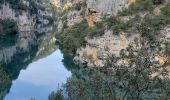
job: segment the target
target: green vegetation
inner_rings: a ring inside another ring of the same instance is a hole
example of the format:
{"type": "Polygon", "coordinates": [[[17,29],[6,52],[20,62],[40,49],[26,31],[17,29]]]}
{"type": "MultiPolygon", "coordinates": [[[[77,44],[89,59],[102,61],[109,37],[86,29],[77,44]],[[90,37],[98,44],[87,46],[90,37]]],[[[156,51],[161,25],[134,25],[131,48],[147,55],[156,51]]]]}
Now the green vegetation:
{"type": "MultiPolygon", "coordinates": [[[[105,67],[101,68],[95,68],[80,67],[76,69],[71,70],[73,74],[72,77],[67,80],[66,87],[67,92],[70,100],[79,100],[80,98],[83,100],[149,100],[153,99],[160,100],[165,100],[169,98],[170,88],[170,82],[166,66],[157,66],[158,62],[152,61],[150,57],[153,57],[152,50],[157,52],[157,48],[153,48],[152,46],[148,47],[148,44],[142,44],[141,50],[137,51],[131,46],[127,47],[128,56],[122,52],[120,58],[113,55],[108,55],[107,63],[106,63],[105,67]],[[115,64],[123,59],[128,59],[128,64],[117,65],[115,64]],[[159,75],[153,77],[157,72],[159,75]],[[137,55],[133,54],[137,52],[137,55]]],[[[84,45],[84,37],[91,37],[101,35],[104,33],[105,27],[108,29],[112,29],[115,34],[122,32],[120,31],[127,32],[125,31],[140,33],[141,35],[152,43],[153,42],[156,44],[160,45],[156,40],[159,35],[161,30],[167,26],[170,22],[170,2],[166,3],[165,7],[162,8],[160,14],[155,14],[152,12],[156,6],[164,3],[164,0],[137,0],[137,2],[132,5],[129,9],[124,9],[122,13],[117,16],[108,18],[96,24],[96,26],[92,28],[89,28],[87,23],[88,22],[84,21],[70,28],[65,29],[59,34],[57,34],[59,38],[63,44],[64,49],[73,52],[80,46],[84,45]],[[125,21],[121,20],[121,17],[127,16],[130,15],[129,20],[125,21]],[[146,16],[140,17],[138,12],[146,14],[146,16]]],[[[168,57],[170,54],[170,42],[166,43],[165,52],[168,57]]],[[[68,63],[64,65],[69,65],[68,63]]],[[[169,58],[167,61],[169,62],[169,58]]]]}
{"type": "Polygon", "coordinates": [[[49,100],[64,100],[64,97],[62,93],[62,90],[58,90],[57,92],[53,92],[49,95],[48,99],[49,97],[49,100]]]}
{"type": "Polygon", "coordinates": [[[165,50],[165,54],[170,56],[170,42],[167,42],[166,45],[165,50]]]}
{"type": "Polygon", "coordinates": [[[69,51],[70,52],[75,53],[76,49],[81,46],[85,44],[84,39],[86,37],[90,37],[99,36],[103,34],[105,29],[112,29],[114,34],[118,34],[123,31],[123,32],[128,33],[136,32],[140,33],[143,37],[148,39],[150,42],[154,42],[159,34],[161,29],[163,29],[166,25],[170,24],[170,2],[166,3],[165,7],[162,8],[160,14],[156,15],[152,13],[153,10],[157,5],[164,4],[164,0],[137,0],[136,3],[132,4],[128,9],[125,9],[120,13],[116,16],[113,16],[109,18],[103,20],[103,21],[96,23],[96,26],[92,28],[88,27],[88,25],[86,21],[82,21],[82,22],[77,24],[72,27],[68,28],[66,19],[65,21],[64,19],[64,24],[63,31],[56,36],[63,44],[64,49],[65,47],[65,51],[69,51]],[[122,17],[126,15],[133,15],[126,21],[121,20],[121,16],[122,17]],[[137,13],[142,12],[146,12],[151,12],[146,14],[144,17],[140,17],[140,14],[137,13]]]}
{"type": "Polygon", "coordinates": [[[84,38],[86,35],[86,31],[88,27],[88,26],[87,22],[84,22],[84,21],[70,28],[65,30],[62,32],[58,34],[57,33],[57,37],[59,37],[60,41],[62,41],[64,49],[65,50],[70,52],[71,53],[75,53],[76,49],[82,45],[83,43],[84,38]]]}
{"type": "Polygon", "coordinates": [[[152,11],[153,9],[153,4],[152,0],[135,0],[137,1],[133,4],[127,9],[123,9],[123,11],[118,14],[122,16],[132,15],[137,13],[141,11],[152,11]]]}
{"type": "Polygon", "coordinates": [[[87,35],[90,39],[91,38],[95,36],[100,36],[104,34],[105,27],[104,26],[104,22],[103,21],[101,22],[97,22],[95,26],[88,29],[87,35]]]}
{"type": "Polygon", "coordinates": [[[115,16],[109,18],[104,21],[106,25],[107,25],[110,30],[111,28],[114,34],[118,34],[122,31],[126,31],[131,28],[135,26],[135,24],[139,22],[141,19],[140,20],[141,17],[137,15],[133,18],[132,18],[126,22],[122,21],[118,16],[113,17],[115,16]]]}
{"type": "Polygon", "coordinates": [[[13,20],[9,19],[3,19],[5,20],[0,20],[0,48],[3,47],[11,46],[12,45],[16,42],[18,31],[17,23],[13,20]]]}
{"type": "Polygon", "coordinates": [[[164,2],[164,0],[136,0],[136,2],[131,5],[128,9],[124,8],[126,9],[122,9],[124,10],[117,15],[119,15],[124,16],[136,14],[140,12],[147,11],[149,11],[151,14],[153,10],[156,6],[156,5],[165,3],[164,2]]]}
{"type": "Polygon", "coordinates": [[[155,15],[157,16],[150,15],[146,15],[143,19],[142,23],[137,26],[138,31],[145,37],[146,37],[150,40],[152,41],[156,40],[156,36],[160,33],[160,30],[164,28],[164,27],[170,23],[170,18],[167,17],[163,15],[155,15]]]}
{"type": "Polygon", "coordinates": [[[89,27],[87,22],[86,21],[82,21],[82,22],[77,24],[70,28],[66,29],[60,33],[59,32],[56,36],[63,44],[64,51],[67,51],[71,53],[75,53],[77,48],[83,45],[84,44],[84,40],[86,36],[89,37],[93,37],[95,35],[99,35],[104,33],[103,25],[99,23],[97,23],[97,25],[95,27],[91,28],[89,27]]]}
{"type": "Polygon", "coordinates": [[[166,25],[170,24],[170,1],[163,9],[162,7],[161,14],[159,15],[151,15],[153,14],[149,15],[146,15],[143,19],[142,23],[137,27],[139,28],[137,28],[140,33],[144,36],[148,38],[148,39],[152,41],[155,40],[156,36],[160,33],[160,30],[164,28],[166,25]]]}
{"type": "MultiPolygon", "coordinates": [[[[26,52],[20,49],[17,49],[17,53],[11,57],[11,61],[5,62],[4,59],[4,57],[2,61],[0,61],[0,100],[4,100],[2,99],[4,98],[6,94],[8,94],[10,88],[12,83],[12,80],[16,80],[17,79],[19,74],[21,70],[21,69],[25,69],[28,65],[28,63],[29,65],[31,61],[32,62],[34,57],[35,57],[37,50],[37,46],[33,45],[35,46],[32,45],[29,51],[26,52]],[[30,59],[28,59],[26,58],[30,57],[30,59]],[[26,59],[27,59],[28,60],[23,60],[26,59]]],[[[5,46],[6,40],[3,43],[5,46]]]]}
{"type": "MultiPolygon", "coordinates": [[[[136,77],[134,73],[126,72],[126,69],[121,69],[114,72],[108,71],[110,70],[103,69],[95,71],[96,70],[83,68],[76,72],[80,76],[69,78],[66,84],[66,88],[69,96],[69,100],[79,100],[79,98],[82,98],[82,100],[149,100],[153,99],[160,100],[165,100],[170,97],[169,96],[168,94],[169,90],[169,81],[165,79],[166,80],[158,78],[151,79],[147,74],[148,69],[141,71],[140,76],[136,77]]],[[[136,70],[136,72],[138,71],[140,70],[136,70]]]]}
{"type": "Polygon", "coordinates": [[[72,77],[68,79],[66,85],[66,90],[68,91],[68,95],[70,99],[71,100],[79,100],[81,98],[83,100],[90,100],[92,94],[90,94],[90,92],[86,86],[85,81],[84,83],[83,79],[79,79],[76,77],[72,77]]]}
{"type": "Polygon", "coordinates": [[[170,17],[170,3],[169,1],[165,7],[161,9],[163,15],[167,17],[170,17]]]}
{"type": "Polygon", "coordinates": [[[86,7],[87,6],[85,1],[84,1],[80,3],[76,3],[74,7],[72,8],[78,11],[80,11],[82,7],[86,7]]]}
{"type": "MultiPolygon", "coordinates": [[[[45,26],[52,25],[54,21],[53,17],[44,15],[42,16],[38,16],[38,17],[43,19],[44,20],[48,20],[50,22],[46,25],[43,26],[45,26]]],[[[38,19],[36,22],[38,24],[44,24],[41,22],[42,21],[38,19]]]]}
{"type": "Polygon", "coordinates": [[[155,5],[160,4],[162,4],[166,1],[164,0],[152,0],[155,5]]]}
{"type": "Polygon", "coordinates": [[[14,35],[18,34],[18,29],[17,25],[15,21],[11,19],[3,19],[5,20],[0,20],[0,36],[9,35],[14,35]]]}
{"type": "Polygon", "coordinates": [[[164,2],[164,0],[158,1],[160,0],[152,0],[154,1],[148,0],[136,0],[138,1],[134,4],[128,9],[123,10],[116,18],[119,18],[121,16],[136,14],[136,17],[131,19],[125,23],[124,23],[119,20],[117,20],[113,19],[108,21],[111,22],[109,25],[112,27],[113,27],[113,25],[112,23],[114,23],[114,27],[116,23],[116,28],[113,28],[115,30],[119,29],[120,30],[124,31],[128,28],[133,27],[144,37],[148,38],[148,40],[153,41],[155,41],[157,36],[160,32],[160,30],[164,28],[166,25],[170,24],[170,2],[169,2],[161,9],[161,13],[159,15],[155,15],[151,13],[146,15],[142,18],[137,14],[138,12],[145,11],[151,11],[149,10],[153,9],[154,4],[159,4],[164,2]]]}
{"type": "Polygon", "coordinates": [[[1,5],[4,4],[4,0],[0,0],[0,7],[1,9],[1,5]]]}
{"type": "MultiPolygon", "coordinates": [[[[67,83],[65,85],[65,89],[68,94],[68,100],[79,100],[80,98],[83,100],[166,100],[170,97],[169,92],[170,94],[170,81],[168,77],[169,77],[165,66],[154,67],[159,63],[155,62],[152,62],[150,57],[155,54],[150,53],[150,48],[146,47],[147,44],[142,46],[143,49],[138,52],[140,54],[136,55],[133,54],[136,50],[132,47],[127,48],[129,55],[127,56],[122,56],[125,55],[122,51],[121,56],[121,58],[113,55],[107,55],[109,56],[105,67],[95,68],[94,67],[90,68],[85,66],[79,66],[76,70],[76,68],[69,70],[73,73],[71,77],[67,79],[67,83]],[[122,59],[129,59],[128,62],[130,64],[125,64],[117,65],[116,62],[122,59]],[[159,75],[152,76],[156,73],[159,73],[159,75]]],[[[63,64],[66,65],[70,66],[70,64],[63,64]]],[[[58,99],[51,99],[54,100],[60,100],[58,99]]],[[[158,48],[153,48],[156,49],[158,48]]],[[[57,92],[56,95],[58,94],[57,92]]]]}
{"type": "Polygon", "coordinates": [[[75,5],[75,9],[78,11],[80,11],[82,6],[81,3],[79,3],[75,5]]]}
{"type": "Polygon", "coordinates": [[[30,13],[33,14],[37,14],[38,12],[38,6],[35,2],[34,0],[30,0],[30,7],[28,7],[30,13]]]}
{"type": "Polygon", "coordinates": [[[10,87],[11,85],[11,80],[10,79],[2,69],[1,67],[0,70],[0,92],[4,91],[10,87]]]}
{"type": "MultiPolygon", "coordinates": [[[[28,0],[29,2],[29,7],[26,7],[26,11],[27,9],[30,13],[31,14],[38,14],[38,10],[40,10],[44,11],[46,9],[41,5],[36,3],[35,0],[28,0]]],[[[40,1],[39,0],[39,2],[40,2],[40,1]]],[[[25,5],[24,4],[24,6],[25,6],[25,5]]]]}
{"type": "Polygon", "coordinates": [[[32,45],[29,47],[30,49],[31,50],[25,51],[21,49],[17,49],[17,53],[11,57],[11,61],[7,63],[3,62],[2,65],[3,69],[10,78],[11,79],[13,80],[17,79],[21,69],[25,69],[28,65],[28,63],[29,65],[31,61],[32,62],[37,52],[37,45],[32,45]],[[28,60],[23,61],[23,59],[27,59],[28,60]],[[30,57],[30,59],[28,59],[26,58],[30,57]]]}
{"type": "MultiPolygon", "coordinates": [[[[119,17],[120,16],[111,17],[107,19],[104,21],[103,21],[105,26],[106,24],[108,28],[113,30],[114,35],[115,34],[119,34],[122,30],[124,32],[128,32],[129,30],[132,31],[138,31],[141,35],[142,33],[142,36],[147,38],[149,41],[153,41],[156,40],[156,36],[160,33],[160,30],[164,28],[166,25],[170,24],[170,18],[168,15],[167,17],[167,12],[166,15],[163,14],[158,15],[148,14],[143,17],[143,18],[138,15],[134,16],[136,17],[131,18],[127,21],[126,22],[121,20],[119,17]]],[[[166,6],[165,8],[167,9],[166,6]]]]}
{"type": "Polygon", "coordinates": [[[22,0],[4,0],[4,2],[8,2],[10,4],[11,8],[17,10],[15,11],[20,10],[26,10],[26,6],[22,3],[22,0]]]}

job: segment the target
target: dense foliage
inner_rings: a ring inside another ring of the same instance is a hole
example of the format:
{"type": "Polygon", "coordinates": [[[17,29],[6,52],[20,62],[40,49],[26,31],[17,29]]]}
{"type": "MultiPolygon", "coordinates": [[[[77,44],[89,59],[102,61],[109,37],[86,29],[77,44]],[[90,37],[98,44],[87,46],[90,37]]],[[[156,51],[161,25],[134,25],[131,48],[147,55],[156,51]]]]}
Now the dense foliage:
{"type": "Polygon", "coordinates": [[[11,84],[11,80],[10,79],[7,75],[2,69],[1,67],[0,69],[0,93],[4,91],[9,88],[11,84]]]}
{"type": "Polygon", "coordinates": [[[163,15],[154,16],[150,15],[146,15],[148,16],[145,16],[141,24],[138,26],[137,27],[138,30],[142,35],[143,36],[147,37],[148,39],[154,41],[156,37],[160,32],[160,30],[164,28],[164,27],[170,23],[170,18],[167,17],[163,15]]]}
{"type": "Polygon", "coordinates": [[[153,41],[153,39],[154,41],[156,37],[160,32],[160,30],[164,28],[166,25],[170,24],[170,11],[169,9],[170,1],[166,6],[161,9],[161,13],[158,15],[149,14],[144,17],[142,22],[138,27],[138,31],[144,36],[148,38],[148,39],[153,41]]]}
{"type": "Polygon", "coordinates": [[[166,16],[166,17],[170,17],[170,2],[168,2],[165,7],[162,8],[162,14],[166,16]]]}
{"type": "MultiPolygon", "coordinates": [[[[80,98],[83,100],[153,100],[166,100],[170,97],[169,92],[170,94],[170,82],[167,70],[166,71],[166,66],[160,66],[159,67],[158,62],[153,61],[152,62],[150,57],[153,55],[152,51],[148,50],[151,47],[148,47],[144,44],[143,43],[142,48],[139,52],[138,50],[138,55],[134,55],[135,49],[130,46],[127,48],[129,55],[127,56],[123,56],[126,54],[122,53],[121,54],[122,59],[129,59],[128,66],[127,64],[117,65],[116,62],[120,60],[120,58],[113,55],[107,55],[109,56],[106,64],[106,67],[98,68],[90,68],[82,66],[81,67],[80,65],[78,69],[72,69],[72,77],[68,78],[66,85],[65,83],[66,90],[68,94],[68,100],[79,100],[80,98]],[[156,76],[155,73],[160,73],[156,76]]],[[[53,91],[52,95],[58,95],[58,92],[54,93],[53,91]]],[[[61,100],[59,99],[50,99],[53,100],[61,100]]],[[[61,92],[60,95],[62,94],[61,92]]]]}
{"type": "Polygon", "coordinates": [[[123,11],[119,13],[119,15],[123,15],[123,16],[136,14],[140,12],[149,11],[151,14],[156,6],[157,5],[165,3],[164,2],[164,0],[136,0],[135,3],[134,3],[127,9],[123,9],[123,11]]]}
{"type": "Polygon", "coordinates": [[[63,44],[63,49],[64,47],[65,51],[71,52],[69,53],[75,53],[77,48],[83,45],[84,44],[84,40],[86,36],[89,37],[93,37],[95,35],[99,35],[104,33],[103,25],[99,23],[94,27],[92,28],[89,27],[87,22],[86,21],[82,21],[82,22],[75,25],[74,26],[64,30],[60,33],[59,32],[56,36],[63,44]]]}
{"type": "Polygon", "coordinates": [[[165,50],[165,54],[169,56],[170,56],[170,42],[167,42],[166,45],[165,50]]]}
{"type": "MultiPolygon", "coordinates": [[[[160,31],[170,24],[170,1],[165,4],[165,0],[136,0],[136,3],[132,4],[129,9],[125,9],[120,13],[116,16],[107,18],[101,22],[97,23],[95,27],[91,28],[88,27],[87,22],[84,21],[70,28],[63,29],[63,31],[57,36],[63,44],[65,49],[74,52],[80,46],[84,45],[84,38],[89,36],[90,37],[101,35],[103,34],[105,29],[112,29],[114,34],[118,34],[122,31],[126,33],[140,33],[142,37],[141,44],[140,43],[141,49],[137,50],[138,46],[133,48],[135,43],[127,48],[126,55],[123,49],[121,53],[120,52],[120,57],[116,57],[116,56],[112,54],[108,55],[107,62],[105,66],[101,68],[93,68],[81,67],[78,69],[71,70],[73,74],[67,81],[66,85],[66,90],[68,94],[68,100],[79,100],[80,98],[83,100],[166,100],[170,98],[170,86],[169,73],[167,69],[169,64],[169,57],[165,64],[161,65],[156,61],[152,61],[152,57],[156,57],[154,53],[158,51],[156,47],[152,47],[153,42],[157,45],[161,45],[160,42],[156,41],[160,33],[160,31]],[[154,10],[158,5],[162,7],[159,12],[155,14],[154,10]],[[127,63],[118,65],[117,62],[122,60],[127,60],[127,63]],[[121,17],[125,17],[130,18],[126,21],[122,20],[121,17]],[[148,40],[148,44],[143,42],[148,40]],[[140,16],[142,14],[145,16],[140,16]]],[[[168,58],[170,54],[170,44],[168,41],[165,46],[165,54],[168,58]]]]}
{"type": "Polygon", "coordinates": [[[18,34],[18,29],[17,25],[15,21],[11,19],[3,19],[5,20],[0,20],[0,36],[5,35],[14,35],[18,34]]]}
{"type": "Polygon", "coordinates": [[[169,8],[170,6],[170,2],[164,5],[166,6],[162,8],[160,14],[157,15],[153,14],[153,9],[158,6],[157,5],[157,4],[161,4],[165,1],[163,0],[137,0],[137,2],[130,6],[129,9],[125,9],[121,12],[119,13],[117,17],[111,18],[109,20],[108,26],[111,27],[112,27],[113,31],[116,31],[117,33],[117,30],[122,31],[126,31],[126,30],[131,28],[132,29],[136,29],[132,31],[136,31],[136,30],[144,37],[148,38],[148,40],[153,41],[155,41],[157,36],[160,32],[160,30],[164,28],[166,25],[170,24],[170,12],[169,8]],[[119,17],[126,16],[128,15],[134,15],[136,16],[132,18],[131,17],[129,21],[125,22],[121,21],[119,18],[119,17]],[[140,14],[137,13],[141,13],[146,14],[144,17],[140,17],[140,14]],[[152,10],[152,12],[147,12],[151,10],[152,10]]]}
{"type": "Polygon", "coordinates": [[[57,92],[53,92],[49,95],[48,99],[49,97],[49,100],[64,100],[64,97],[62,93],[62,90],[58,90],[57,92]]]}
{"type": "Polygon", "coordinates": [[[17,24],[14,20],[8,19],[3,19],[5,20],[0,20],[0,48],[5,47],[12,45],[16,42],[17,38],[18,30],[17,24]]]}
{"type": "Polygon", "coordinates": [[[4,4],[4,0],[0,0],[0,5],[4,4]]]}

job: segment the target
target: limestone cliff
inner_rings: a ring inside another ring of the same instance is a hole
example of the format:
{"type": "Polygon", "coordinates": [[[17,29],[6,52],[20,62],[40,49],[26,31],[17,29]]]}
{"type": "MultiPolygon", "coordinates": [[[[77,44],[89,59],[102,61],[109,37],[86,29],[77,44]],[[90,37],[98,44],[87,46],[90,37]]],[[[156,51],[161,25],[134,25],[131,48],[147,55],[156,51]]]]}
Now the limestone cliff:
{"type": "Polygon", "coordinates": [[[140,36],[140,34],[132,35],[134,36],[127,37],[125,33],[123,33],[119,35],[114,35],[112,31],[110,30],[107,31],[106,30],[104,35],[99,37],[95,37],[92,39],[86,39],[87,43],[85,48],[82,48],[78,49],[76,55],[77,55],[74,59],[74,60],[79,62],[80,63],[86,63],[90,66],[100,66],[100,67],[104,66],[105,61],[110,53],[112,54],[116,54],[114,55],[119,56],[120,52],[122,49],[126,49],[130,44],[134,44],[133,40],[136,39],[138,39],[140,36]]]}
{"type": "Polygon", "coordinates": [[[15,10],[9,7],[11,6],[7,3],[8,4],[3,4],[1,9],[0,10],[0,19],[4,19],[8,18],[12,19],[16,21],[19,27],[20,31],[29,31],[33,30],[35,23],[35,16],[31,16],[28,12],[23,11],[21,12],[22,14],[17,15],[17,12],[13,11],[15,10]]]}
{"type": "MultiPolygon", "coordinates": [[[[79,48],[76,53],[76,57],[74,59],[76,62],[81,63],[87,64],[87,65],[92,67],[97,66],[103,67],[106,62],[109,55],[112,54],[116,56],[116,57],[120,57],[122,50],[125,50],[130,47],[131,49],[132,47],[136,49],[134,53],[134,55],[138,55],[138,53],[137,53],[141,48],[142,43],[141,36],[140,34],[136,34],[131,36],[128,36],[124,33],[119,34],[121,35],[113,35],[113,32],[111,31],[106,31],[104,35],[99,37],[95,37],[92,39],[86,39],[87,42],[85,47],[79,48]]],[[[147,41],[145,40],[146,43],[149,48],[150,49],[152,49],[152,46],[156,46],[155,51],[150,50],[154,54],[154,55],[151,57],[155,59],[151,59],[157,61],[162,65],[168,60],[168,57],[164,54],[165,50],[165,46],[166,42],[170,41],[170,31],[168,31],[170,27],[168,26],[165,28],[164,28],[159,36],[159,38],[158,43],[161,43],[159,44],[147,44],[147,41]],[[162,48],[159,52],[158,48],[162,48]]],[[[116,63],[121,64],[119,61],[116,63]]],[[[122,60],[124,59],[119,59],[122,60]]],[[[128,62],[127,60],[126,62],[128,62]]]]}
{"type": "Polygon", "coordinates": [[[0,63],[1,61],[6,62],[10,62],[12,57],[16,54],[20,52],[27,52],[30,50],[31,50],[32,45],[36,45],[37,39],[37,32],[41,33],[40,32],[39,30],[44,31],[40,29],[42,26],[50,24],[50,20],[48,19],[52,19],[53,15],[52,8],[48,8],[50,7],[46,0],[43,1],[37,0],[34,1],[30,0],[20,0],[22,1],[17,3],[19,4],[14,4],[18,7],[16,8],[13,6],[15,5],[10,3],[12,2],[5,2],[1,5],[0,12],[0,18],[1,20],[8,19],[13,19],[17,24],[19,30],[19,34],[17,35],[17,39],[15,44],[11,46],[7,47],[1,47],[0,52],[0,63]],[[21,7],[25,6],[24,7],[24,8],[21,7]],[[46,4],[45,2],[46,1],[46,4]]]}
{"type": "MultiPolygon", "coordinates": [[[[66,16],[67,20],[67,26],[71,27],[71,26],[75,25],[75,24],[80,22],[84,19],[86,19],[87,20],[90,27],[93,27],[97,22],[102,20],[103,18],[111,16],[115,16],[118,12],[120,10],[124,7],[128,7],[133,1],[123,0],[105,0],[103,3],[103,0],[70,0],[65,1],[62,3],[58,1],[59,2],[55,1],[55,3],[53,0],[54,5],[56,5],[58,9],[61,9],[58,11],[64,13],[63,17],[64,16],[66,16]]],[[[60,24],[58,25],[61,26],[61,22],[63,25],[65,22],[66,21],[62,19],[62,16],[59,20],[60,24]]],[[[61,28],[62,27],[59,27],[59,31],[61,28]]]]}
{"type": "Polygon", "coordinates": [[[79,23],[83,20],[86,20],[89,26],[90,27],[94,27],[99,22],[104,25],[104,32],[98,31],[95,32],[103,33],[102,35],[91,37],[93,38],[85,37],[85,41],[82,47],[78,48],[74,60],[78,63],[82,63],[92,67],[103,67],[107,61],[108,55],[113,55],[120,58],[118,62],[115,63],[119,65],[123,63],[127,63],[128,61],[121,58],[121,54],[124,50],[127,57],[129,54],[127,49],[134,49],[133,55],[137,56],[139,51],[143,48],[142,45],[148,47],[148,51],[152,51],[150,60],[157,61],[162,65],[169,61],[168,58],[169,56],[165,54],[166,43],[169,42],[169,24],[154,23],[156,21],[161,22],[162,19],[155,19],[161,17],[162,12],[161,11],[163,7],[167,6],[168,0],[164,3],[160,4],[156,1],[151,1],[145,2],[138,0],[104,0],[106,1],[100,0],[73,0],[73,2],[67,0],[66,5],[63,1],[62,5],[65,11],[66,11],[58,21],[58,30],[62,31],[68,28],[75,28],[71,26],[78,25],[75,23],[79,23]],[[112,27],[109,27],[109,25],[106,25],[105,20],[115,15],[118,19],[118,23],[114,22],[115,20],[111,20],[112,27]],[[153,32],[156,37],[154,38],[155,42],[151,43],[149,39],[148,41],[144,35],[145,34],[150,38],[155,36],[149,36],[148,32],[153,32]],[[155,25],[153,26],[150,25],[146,26],[145,25],[148,22],[155,25]],[[115,28],[114,29],[114,24],[121,25],[115,28]],[[150,20],[145,20],[149,17],[147,16],[151,16],[150,20]],[[156,24],[160,28],[154,28],[156,24]],[[151,14],[152,10],[155,14],[151,14]],[[124,30],[120,30],[123,26],[124,30]],[[129,16],[125,14],[130,13],[129,16]],[[131,10],[125,10],[129,8],[131,10]],[[122,9],[124,13],[121,13],[122,9]],[[157,13],[154,11],[160,11],[157,13]],[[127,24],[121,24],[125,22],[127,24]],[[153,51],[152,47],[155,47],[153,51]],[[118,12],[121,12],[119,14],[118,16],[118,12]],[[69,3],[69,8],[68,6],[69,3]],[[159,31],[157,32],[154,31],[159,31]]]}
{"type": "MultiPolygon", "coordinates": [[[[1,9],[0,10],[0,19],[4,19],[8,18],[12,19],[16,21],[19,27],[20,31],[32,31],[35,27],[36,22],[37,18],[37,16],[43,15],[52,16],[52,13],[47,13],[45,9],[45,11],[43,11],[40,9],[38,9],[38,14],[30,14],[32,13],[26,10],[21,10],[19,11],[18,9],[18,11],[12,8],[11,7],[9,3],[4,3],[6,4],[3,4],[1,9]]],[[[30,5],[28,1],[26,1],[22,0],[24,1],[22,2],[24,6],[29,7],[30,7],[30,5]]]]}

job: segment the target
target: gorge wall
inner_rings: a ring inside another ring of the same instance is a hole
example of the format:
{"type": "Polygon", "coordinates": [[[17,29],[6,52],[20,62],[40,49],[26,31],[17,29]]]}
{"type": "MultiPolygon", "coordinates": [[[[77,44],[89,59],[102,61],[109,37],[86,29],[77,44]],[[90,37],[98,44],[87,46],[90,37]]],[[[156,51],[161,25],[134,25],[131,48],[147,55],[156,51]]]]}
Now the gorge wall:
{"type": "MultiPolygon", "coordinates": [[[[130,5],[136,1],[134,0],[106,0],[104,3],[103,0],[75,0],[72,2],[68,0],[62,5],[59,2],[54,4],[58,7],[64,6],[62,10],[60,11],[67,11],[64,15],[59,18],[58,25],[58,30],[61,31],[63,27],[64,29],[64,24],[71,28],[73,26],[77,23],[79,23],[84,20],[87,20],[89,27],[94,27],[96,23],[101,21],[106,18],[108,18],[112,16],[116,16],[119,11],[124,8],[126,8],[130,5]]],[[[108,48],[111,52],[117,54],[115,55],[119,55],[120,50],[126,48],[130,42],[132,42],[134,38],[139,37],[139,34],[137,34],[131,37],[126,38],[124,31],[123,33],[119,35],[113,35],[113,31],[111,30],[105,30],[104,35],[99,37],[95,37],[92,39],[87,38],[84,40],[88,43],[87,44],[86,48],[82,47],[78,49],[76,55],[79,55],[74,58],[74,59],[80,63],[89,63],[87,64],[93,66],[95,65],[99,66],[103,66],[104,64],[102,60],[101,59],[105,58],[107,55],[107,51],[104,49],[108,48]],[[91,56],[93,61],[93,62],[96,63],[91,65],[91,60],[90,62],[89,56],[91,56]],[[98,57],[100,54],[102,57],[103,58],[98,57]]]]}
{"type": "Polygon", "coordinates": [[[59,2],[54,2],[54,6],[55,4],[57,8],[61,10],[58,12],[61,12],[65,13],[64,15],[60,16],[58,23],[59,24],[58,27],[60,31],[62,27],[65,22],[66,21],[67,21],[67,25],[70,27],[76,24],[76,23],[80,23],[83,19],[85,19],[87,20],[90,27],[93,27],[97,22],[102,20],[103,18],[111,16],[115,16],[118,12],[120,10],[125,7],[127,7],[131,4],[131,0],[107,0],[104,2],[101,0],[76,0],[70,1],[72,0],[66,0],[63,5],[59,2]]]}
{"type": "Polygon", "coordinates": [[[17,39],[15,44],[11,46],[3,48],[0,50],[0,61],[6,62],[6,63],[11,61],[11,59],[16,53],[23,52],[27,52],[32,49],[31,48],[32,45],[36,45],[38,33],[35,31],[39,31],[41,28],[41,26],[50,24],[50,22],[48,18],[52,19],[52,10],[49,10],[53,8],[49,8],[48,4],[46,2],[46,5],[42,4],[45,2],[38,0],[34,1],[30,0],[18,0],[18,3],[5,1],[3,2],[5,3],[1,4],[0,13],[0,18],[1,20],[10,19],[15,21],[18,27],[19,34],[17,35],[17,39]],[[19,8],[15,8],[15,4],[17,7],[19,8]]]}
{"type": "MultiPolygon", "coordinates": [[[[64,2],[62,11],[66,12],[58,19],[58,31],[60,32],[64,30],[65,33],[69,29],[73,28],[78,25],[80,25],[76,23],[80,23],[85,20],[88,24],[90,28],[91,27],[95,29],[99,22],[99,26],[101,22],[104,26],[104,31],[102,32],[95,31],[97,32],[103,34],[99,36],[88,37],[87,35],[84,39],[85,43],[79,48],[77,48],[77,52],[76,52],[74,60],[78,63],[82,63],[92,67],[101,67],[105,66],[105,64],[109,55],[113,55],[120,58],[116,63],[119,65],[129,61],[121,59],[121,56],[122,51],[127,52],[125,53],[128,57],[129,53],[127,51],[128,48],[134,49],[133,55],[137,56],[139,51],[143,48],[144,44],[142,44],[144,40],[146,42],[145,46],[149,46],[148,51],[152,51],[153,53],[152,57],[154,61],[163,62],[165,63],[168,59],[169,56],[165,54],[166,43],[169,43],[169,24],[163,25],[165,26],[161,28],[160,27],[158,31],[159,35],[154,35],[157,37],[153,40],[157,41],[151,44],[149,39],[148,41],[145,36],[142,35],[145,34],[138,30],[138,25],[141,27],[140,25],[144,19],[148,17],[145,16],[155,16],[150,13],[147,9],[153,9],[154,12],[156,8],[160,10],[159,11],[161,11],[163,7],[165,7],[167,3],[160,4],[160,5],[153,1],[149,2],[148,5],[143,2],[139,0],[105,0],[103,3],[103,0],[75,0],[72,2],[68,0],[68,1],[64,2]],[[109,22],[106,22],[108,18],[113,17],[113,20],[117,18],[118,19],[118,23],[112,22],[112,20],[110,20],[110,24],[113,26],[105,25],[109,22]],[[124,30],[123,30],[118,27],[114,28],[117,24],[124,25],[124,24],[121,23],[127,23],[123,27],[128,28],[124,30]],[[128,11],[127,9],[131,9],[131,12],[129,11],[131,14],[134,10],[135,13],[129,15],[125,15],[128,11]],[[135,7],[140,10],[136,12],[131,6],[131,5],[135,7]],[[147,8],[137,8],[139,5],[144,5],[142,6],[147,8]],[[153,50],[152,48],[153,44],[156,48],[153,50]],[[159,48],[163,48],[161,50],[157,49],[159,48]],[[134,6],[134,5],[138,5],[138,6],[134,6]],[[153,8],[148,8],[151,7],[153,8]],[[164,59],[163,61],[161,60],[164,59]]],[[[157,21],[155,20],[149,23],[151,24],[155,22],[157,21]]],[[[148,26],[148,28],[155,28],[152,26],[148,26]]],[[[156,14],[156,15],[160,16],[160,12],[156,14]]],[[[83,34],[80,32],[76,34],[83,34]]]]}

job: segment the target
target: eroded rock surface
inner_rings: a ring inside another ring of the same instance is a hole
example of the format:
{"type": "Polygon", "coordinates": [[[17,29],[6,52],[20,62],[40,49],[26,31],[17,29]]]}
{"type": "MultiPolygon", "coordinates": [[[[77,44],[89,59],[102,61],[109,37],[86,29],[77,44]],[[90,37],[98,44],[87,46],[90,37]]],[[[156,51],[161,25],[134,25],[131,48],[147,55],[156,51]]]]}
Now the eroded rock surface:
{"type": "Polygon", "coordinates": [[[104,63],[107,57],[110,53],[115,55],[118,56],[119,56],[120,52],[122,49],[126,49],[129,45],[134,43],[134,39],[138,38],[141,36],[138,34],[128,37],[123,33],[119,34],[120,35],[113,34],[113,32],[109,30],[107,32],[106,30],[104,35],[99,37],[95,37],[92,39],[86,39],[87,43],[86,47],[84,48],[78,49],[76,55],[78,55],[74,58],[75,60],[80,62],[81,63],[86,63],[90,61],[88,61],[89,57],[91,61],[92,60],[93,61],[89,63],[94,63],[88,65],[97,66],[104,66],[104,63]]]}

